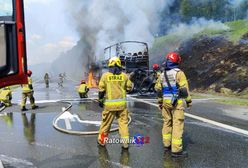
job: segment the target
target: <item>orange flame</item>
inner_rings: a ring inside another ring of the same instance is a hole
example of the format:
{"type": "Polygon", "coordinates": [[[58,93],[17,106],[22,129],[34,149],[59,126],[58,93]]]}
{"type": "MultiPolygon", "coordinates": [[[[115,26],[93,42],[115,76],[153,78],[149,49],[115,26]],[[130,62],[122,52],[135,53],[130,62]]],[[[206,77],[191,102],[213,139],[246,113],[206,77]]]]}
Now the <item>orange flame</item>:
{"type": "Polygon", "coordinates": [[[91,88],[97,88],[97,82],[95,78],[94,80],[94,74],[92,70],[90,70],[88,77],[88,87],[91,88]]]}

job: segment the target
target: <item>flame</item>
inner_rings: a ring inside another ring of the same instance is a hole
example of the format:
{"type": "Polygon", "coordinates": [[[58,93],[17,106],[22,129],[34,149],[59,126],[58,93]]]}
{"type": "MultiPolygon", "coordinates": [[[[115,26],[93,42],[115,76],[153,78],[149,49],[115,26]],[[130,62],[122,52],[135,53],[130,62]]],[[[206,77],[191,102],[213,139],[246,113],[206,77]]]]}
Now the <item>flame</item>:
{"type": "Polygon", "coordinates": [[[88,83],[87,84],[89,88],[97,88],[97,81],[94,77],[93,69],[92,71],[91,69],[88,75],[88,83]]]}

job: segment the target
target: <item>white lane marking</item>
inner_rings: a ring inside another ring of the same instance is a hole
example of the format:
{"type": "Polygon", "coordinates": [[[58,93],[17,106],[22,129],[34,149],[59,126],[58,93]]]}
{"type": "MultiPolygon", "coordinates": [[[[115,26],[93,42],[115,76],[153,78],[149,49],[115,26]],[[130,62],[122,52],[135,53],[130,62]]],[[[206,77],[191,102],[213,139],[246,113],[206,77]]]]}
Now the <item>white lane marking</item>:
{"type": "MultiPolygon", "coordinates": [[[[90,100],[95,100],[92,98],[86,98],[82,99],[61,99],[47,100],[36,100],[35,103],[54,103],[62,101],[77,101],[86,102],[90,100]]],[[[20,103],[21,101],[22,100],[18,100],[17,103],[20,103]]],[[[28,100],[26,104],[30,104],[30,103],[28,100]]]]}
{"type": "Polygon", "coordinates": [[[131,167],[124,165],[118,162],[114,162],[109,160],[105,160],[108,162],[118,167],[125,168],[131,168],[131,167]]]}
{"type": "Polygon", "coordinates": [[[56,91],[57,93],[61,93],[61,90],[60,92],[57,88],[56,91]]]}
{"type": "Polygon", "coordinates": [[[67,130],[71,130],[72,129],[71,125],[70,120],[69,118],[65,118],[64,121],[65,121],[65,125],[67,130]]]}
{"type": "MultiPolygon", "coordinates": [[[[231,130],[235,132],[242,133],[240,134],[248,135],[248,131],[246,130],[235,127],[225,124],[218,122],[208,119],[201,117],[191,114],[185,112],[185,114],[184,112],[185,116],[198,120],[214,125],[218,126],[219,127],[225,128],[226,129],[231,130]]],[[[148,104],[153,106],[158,107],[158,105],[154,103],[149,102],[135,98],[134,97],[128,96],[130,98],[134,100],[148,104]]]]}
{"type": "Polygon", "coordinates": [[[95,125],[100,126],[101,122],[102,121],[95,121],[85,120],[81,120],[77,114],[72,114],[68,111],[64,112],[60,117],[59,115],[58,120],[62,119],[64,120],[68,119],[67,120],[74,122],[79,121],[77,122],[87,124],[91,124],[95,125]]]}
{"type": "Polygon", "coordinates": [[[10,164],[11,164],[12,167],[17,167],[22,168],[26,167],[24,168],[28,168],[30,167],[35,168],[35,167],[32,162],[30,162],[26,160],[16,158],[4,155],[0,155],[0,160],[1,160],[10,164]]]}
{"type": "Polygon", "coordinates": [[[82,120],[78,117],[79,116],[74,114],[74,118],[80,123],[91,124],[99,126],[101,125],[101,121],[92,121],[86,120],[82,120]]]}

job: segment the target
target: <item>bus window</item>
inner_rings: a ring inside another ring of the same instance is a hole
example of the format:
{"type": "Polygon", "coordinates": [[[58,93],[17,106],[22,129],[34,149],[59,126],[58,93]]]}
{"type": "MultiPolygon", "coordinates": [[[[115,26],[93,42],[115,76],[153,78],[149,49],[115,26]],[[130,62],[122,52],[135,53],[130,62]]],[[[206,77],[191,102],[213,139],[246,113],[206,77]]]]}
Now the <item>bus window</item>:
{"type": "Polygon", "coordinates": [[[0,88],[6,86],[18,84],[23,84],[27,83],[26,68],[27,70],[26,63],[26,49],[25,32],[23,0],[0,0],[0,88]]]}

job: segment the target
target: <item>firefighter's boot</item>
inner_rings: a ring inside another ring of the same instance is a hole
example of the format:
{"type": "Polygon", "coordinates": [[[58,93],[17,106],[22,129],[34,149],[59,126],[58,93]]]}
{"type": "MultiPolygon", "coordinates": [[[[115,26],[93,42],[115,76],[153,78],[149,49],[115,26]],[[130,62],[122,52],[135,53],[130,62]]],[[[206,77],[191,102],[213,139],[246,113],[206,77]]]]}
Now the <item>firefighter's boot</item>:
{"type": "Polygon", "coordinates": [[[173,152],[171,153],[172,157],[176,157],[174,158],[181,157],[187,157],[188,155],[187,151],[182,151],[178,152],[173,152]]]}
{"type": "Polygon", "coordinates": [[[21,111],[28,111],[28,110],[24,105],[21,109],[21,111]]]}
{"type": "Polygon", "coordinates": [[[127,150],[128,150],[129,147],[128,143],[123,143],[122,145],[122,149],[127,150]]]}
{"type": "Polygon", "coordinates": [[[39,106],[35,105],[33,106],[32,107],[33,110],[39,108],[39,106]]]}

